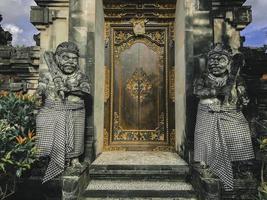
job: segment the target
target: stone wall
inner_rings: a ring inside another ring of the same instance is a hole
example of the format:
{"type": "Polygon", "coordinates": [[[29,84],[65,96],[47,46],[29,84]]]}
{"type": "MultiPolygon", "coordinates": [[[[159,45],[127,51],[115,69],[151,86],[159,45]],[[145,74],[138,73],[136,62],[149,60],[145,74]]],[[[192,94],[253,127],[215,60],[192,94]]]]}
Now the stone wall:
{"type": "Polygon", "coordinates": [[[68,21],[69,16],[68,4],[68,0],[60,0],[54,1],[56,0],[48,1],[36,0],[37,6],[32,6],[31,13],[31,21],[34,26],[40,31],[40,53],[39,72],[47,71],[48,69],[42,56],[46,50],[55,50],[58,44],[65,41],[68,41],[68,28],[69,30],[68,21]]]}
{"type": "Polygon", "coordinates": [[[0,69],[1,85],[1,89],[7,90],[11,89],[13,91],[19,91],[33,93],[38,85],[39,69],[40,47],[26,47],[17,48],[10,46],[0,46],[0,69]]]}

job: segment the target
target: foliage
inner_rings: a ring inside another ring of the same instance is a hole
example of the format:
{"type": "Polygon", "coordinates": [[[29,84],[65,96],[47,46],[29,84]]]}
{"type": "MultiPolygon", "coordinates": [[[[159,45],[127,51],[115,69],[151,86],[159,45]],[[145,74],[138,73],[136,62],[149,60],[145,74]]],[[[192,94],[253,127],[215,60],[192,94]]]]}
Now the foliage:
{"type": "Polygon", "coordinates": [[[258,139],[259,147],[261,151],[267,151],[267,138],[265,137],[260,137],[262,138],[258,139]]]}
{"type": "Polygon", "coordinates": [[[265,182],[263,183],[262,183],[258,189],[259,193],[259,200],[266,200],[267,198],[267,183],[265,182]]]}
{"type": "Polygon", "coordinates": [[[20,177],[25,170],[30,169],[32,165],[36,160],[35,133],[35,116],[34,111],[37,105],[37,102],[35,97],[31,95],[24,95],[21,93],[11,93],[2,91],[0,94],[0,174],[11,174],[20,177]]]}
{"type": "MultiPolygon", "coordinates": [[[[259,200],[266,200],[267,198],[267,182],[265,182],[264,177],[264,173],[265,163],[264,158],[262,158],[261,165],[261,183],[258,189],[259,195],[259,200]]],[[[258,138],[259,148],[260,150],[264,155],[266,151],[267,153],[267,140],[266,136],[265,136],[258,138]]]]}

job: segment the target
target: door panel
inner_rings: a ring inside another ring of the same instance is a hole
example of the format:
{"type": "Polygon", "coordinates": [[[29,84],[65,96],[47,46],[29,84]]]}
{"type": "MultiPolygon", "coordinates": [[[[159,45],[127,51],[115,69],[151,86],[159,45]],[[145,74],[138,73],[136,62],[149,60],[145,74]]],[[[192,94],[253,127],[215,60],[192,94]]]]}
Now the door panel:
{"type": "Polygon", "coordinates": [[[160,125],[160,114],[164,112],[164,78],[163,67],[159,61],[159,55],[151,49],[143,42],[133,39],[134,41],[133,45],[126,49],[119,55],[119,59],[115,62],[114,71],[115,78],[114,87],[114,99],[113,124],[118,123],[118,126],[113,127],[114,141],[120,140],[129,141],[134,141],[138,140],[145,141],[164,141],[164,131],[159,131],[160,125]]]}
{"type": "Polygon", "coordinates": [[[109,75],[109,97],[105,109],[106,115],[110,115],[104,119],[110,122],[105,124],[105,145],[112,146],[116,149],[122,147],[126,149],[140,150],[143,146],[149,149],[154,149],[160,146],[166,146],[170,145],[170,136],[168,124],[169,110],[168,80],[168,42],[167,38],[168,30],[167,26],[157,27],[147,27],[146,34],[139,36],[135,36],[131,27],[121,26],[115,25],[111,30],[110,38],[111,44],[110,53],[111,67],[109,75]]]}

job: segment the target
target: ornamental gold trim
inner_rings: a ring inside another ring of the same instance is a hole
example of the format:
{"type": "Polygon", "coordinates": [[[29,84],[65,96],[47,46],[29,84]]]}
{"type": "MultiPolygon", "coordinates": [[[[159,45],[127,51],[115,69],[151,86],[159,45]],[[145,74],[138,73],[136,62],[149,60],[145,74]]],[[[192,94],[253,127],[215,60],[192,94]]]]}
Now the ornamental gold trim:
{"type": "Polygon", "coordinates": [[[136,37],[137,36],[144,35],[146,33],[145,26],[145,25],[148,21],[147,19],[143,18],[133,18],[130,22],[132,23],[133,27],[133,31],[136,37]]]}
{"type": "Polygon", "coordinates": [[[171,102],[175,102],[175,68],[173,67],[172,66],[169,72],[169,98],[173,101],[171,102]]]}
{"type": "Polygon", "coordinates": [[[159,125],[155,130],[124,130],[120,125],[120,117],[118,113],[116,112],[114,112],[114,120],[113,137],[114,135],[113,141],[116,142],[125,141],[130,142],[134,142],[138,141],[143,142],[158,142],[162,141],[163,142],[165,138],[165,131],[164,127],[165,123],[165,115],[163,112],[160,114],[160,118],[159,125]]]}
{"type": "Polygon", "coordinates": [[[105,70],[105,80],[104,95],[104,103],[106,103],[110,97],[110,70],[106,65],[105,70]]]}
{"type": "Polygon", "coordinates": [[[113,146],[109,145],[109,134],[107,130],[105,128],[104,130],[104,138],[103,151],[125,151],[128,150],[124,147],[118,146],[113,146]]]}
{"type": "Polygon", "coordinates": [[[130,95],[136,102],[140,101],[141,103],[145,101],[152,93],[152,86],[153,86],[150,80],[150,78],[145,72],[143,69],[144,68],[137,68],[132,75],[128,80],[126,84],[126,89],[130,95]]]}

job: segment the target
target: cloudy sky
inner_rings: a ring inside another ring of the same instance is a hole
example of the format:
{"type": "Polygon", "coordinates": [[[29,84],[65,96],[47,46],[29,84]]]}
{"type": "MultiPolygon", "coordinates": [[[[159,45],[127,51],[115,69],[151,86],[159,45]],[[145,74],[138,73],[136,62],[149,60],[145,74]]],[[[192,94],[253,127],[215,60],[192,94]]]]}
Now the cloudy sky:
{"type": "Polygon", "coordinates": [[[241,35],[244,35],[246,38],[245,46],[260,46],[267,45],[267,0],[247,0],[245,5],[251,5],[252,7],[252,15],[253,19],[252,23],[247,26],[242,32],[241,35]]]}
{"type": "MultiPolygon", "coordinates": [[[[0,0],[0,12],[3,16],[2,26],[6,30],[10,31],[13,35],[13,45],[23,45],[30,46],[35,44],[32,38],[34,34],[38,32],[30,22],[30,6],[36,5],[34,0],[0,0]]],[[[240,34],[246,36],[246,40],[245,45],[248,46],[263,46],[265,43],[267,46],[267,0],[247,0],[246,5],[252,5],[253,15],[253,22],[240,34]]]]}

